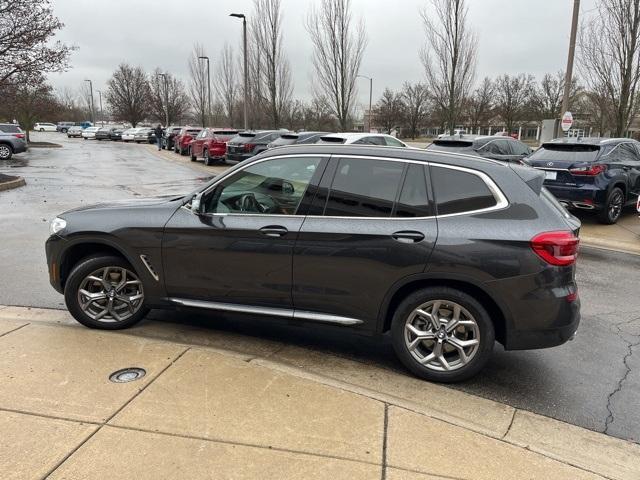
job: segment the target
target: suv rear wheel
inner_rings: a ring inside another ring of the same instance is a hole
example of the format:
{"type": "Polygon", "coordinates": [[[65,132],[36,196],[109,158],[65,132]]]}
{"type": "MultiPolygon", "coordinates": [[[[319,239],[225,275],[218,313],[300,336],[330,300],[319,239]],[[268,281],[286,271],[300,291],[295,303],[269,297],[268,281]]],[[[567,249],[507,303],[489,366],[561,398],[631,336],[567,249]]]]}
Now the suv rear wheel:
{"type": "Polygon", "coordinates": [[[599,212],[598,219],[602,224],[613,224],[617,222],[622,212],[625,202],[625,198],[624,193],[621,188],[615,187],[609,192],[606,203],[602,211],[599,212]]]}
{"type": "Polygon", "coordinates": [[[13,151],[10,145],[4,144],[0,144],[0,160],[7,160],[11,159],[13,152],[13,151]]]}
{"type": "Polygon", "coordinates": [[[464,292],[446,287],[431,287],[414,292],[402,301],[394,313],[391,329],[392,341],[395,352],[406,367],[417,376],[427,380],[442,382],[458,382],[472,377],[484,366],[490,357],[495,339],[494,327],[486,310],[476,299],[464,292]]]}
{"type": "Polygon", "coordinates": [[[131,326],[140,321],[148,312],[145,302],[143,285],[132,266],[122,258],[115,256],[108,256],[100,255],[87,258],[74,267],[65,286],[65,302],[69,311],[77,321],[88,327],[109,330],[123,329],[131,326]]]}

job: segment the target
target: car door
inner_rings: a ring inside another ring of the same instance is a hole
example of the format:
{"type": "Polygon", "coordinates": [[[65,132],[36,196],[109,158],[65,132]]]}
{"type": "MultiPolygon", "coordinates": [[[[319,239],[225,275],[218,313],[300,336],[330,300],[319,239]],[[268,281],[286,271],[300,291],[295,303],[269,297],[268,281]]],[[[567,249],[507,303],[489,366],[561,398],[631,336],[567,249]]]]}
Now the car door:
{"type": "Polygon", "coordinates": [[[355,156],[332,157],[296,242],[293,258],[293,300],[296,311],[318,312],[364,322],[366,328],[374,329],[380,307],[389,290],[408,276],[423,272],[437,238],[437,225],[432,213],[432,203],[426,180],[426,169],[424,163],[367,158],[355,156]]]}
{"type": "Polygon", "coordinates": [[[202,156],[203,149],[203,145],[207,138],[209,131],[207,130],[203,130],[197,135],[192,144],[192,154],[197,157],[202,156]]]}
{"type": "Polygon", "coordinates": [[[320,176],[327,161],[320,156],[288,157],[263,159],[241,168],[210,186],[201,196],[201,209],[196,213],[185,207],[179,208],[165,226],[162,249],[165,285],[170,298],[191,299],[229,304],[253,305],[286,308],[291,306],[292,255],[294,244],[304,217],[298,208],[308,186],[320,176]]]}

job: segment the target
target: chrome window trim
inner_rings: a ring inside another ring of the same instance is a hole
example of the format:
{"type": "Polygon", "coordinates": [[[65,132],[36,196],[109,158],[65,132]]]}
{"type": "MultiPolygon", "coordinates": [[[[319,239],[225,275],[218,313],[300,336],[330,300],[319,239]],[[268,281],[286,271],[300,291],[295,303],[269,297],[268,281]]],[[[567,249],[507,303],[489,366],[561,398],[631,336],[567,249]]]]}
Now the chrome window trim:
{"type": "MultiPolygon", "coordinates": [[[[333,156],[340,158],[350,158],[380,160],[416,164],[461,171],[479,176],[490,190],[496,201],[496,205],[487,208],[449,214],[418,217],[361,217],[339,216],[317,216],[270,214],[238,213],[205,213],[204,215],[216,217],[229,216],[244,216],[251,215],[265,217],[304,218],[323,218],[369,220],[393,220],[397,221],[420,220],[477,214],[500,210],[508,207],[509,203],[503,192],[491,178],[485,173],[475,169],[445,164],[434,161],[425,161],[353,154],[328,154],[290,154],[265,157],[240,168],[231,170],[224,174],[202,192],[203,196],[207,194],[228,177],[251,166],[265,161],[286,158],[314,157],[322,159],[333,156]]],[[[470,155],[465,155],[474,159],[481,158],[470,155]]],[[[496,161],[491,161],[501,165],[503,163],[496,161]]],[[[388,147],[392,149],[401,147],[388,147]]],[[[455,156],[462,154],[449,154],[455,156]]]]}
{"type": "Polygon", "coordinates": [[[353,325],[362,324],[363,320],[331,314],[294,309],[235,304],[200,300],[186,299],[174,297],[168,297],[170,302],[181,306],[206,309],[239,313],[252,314],[281,317],[297,320],[306,320],[343,325],[353,325]]]}

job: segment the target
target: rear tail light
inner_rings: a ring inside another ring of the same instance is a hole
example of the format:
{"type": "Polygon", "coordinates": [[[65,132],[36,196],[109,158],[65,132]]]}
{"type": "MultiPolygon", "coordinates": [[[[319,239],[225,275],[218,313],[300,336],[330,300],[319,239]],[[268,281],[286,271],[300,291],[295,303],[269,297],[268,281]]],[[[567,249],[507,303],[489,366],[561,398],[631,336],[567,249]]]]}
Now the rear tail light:
{"type": "Polygon", "coordinates": [[[554,231],[550,232],[545,232],[535,236],[530,243],[533,250],[539,257],[551,265],[560,266],[568,266],[574,264],[576,260],[578,252],[579,239],[570,231],[554,231]]]}
{"type": "Polygon", "coordinates": [[[583,176],[595,176],[607,170],[607,166],[600,164],[596,164],[589,166],[569,169],[570,173],[574,175],[583,176]]]}
{"type": "Polygon", "coordinates": [[[23,139],[25,138],[25,134],[23,133],[16,133],[12,135],[17,138],[23,139]]]}
{"type": "Polygon", "coordinates": [[[640,213],[640,196],[639,194],[636,206],[637,211],[640,213]]]}
{"type": "Polygon", "coordinates": [[[245,152],[250,152],[255,148],[255,144],[250,143],[246,143],[245,142],[244,147],[245,152]]]}

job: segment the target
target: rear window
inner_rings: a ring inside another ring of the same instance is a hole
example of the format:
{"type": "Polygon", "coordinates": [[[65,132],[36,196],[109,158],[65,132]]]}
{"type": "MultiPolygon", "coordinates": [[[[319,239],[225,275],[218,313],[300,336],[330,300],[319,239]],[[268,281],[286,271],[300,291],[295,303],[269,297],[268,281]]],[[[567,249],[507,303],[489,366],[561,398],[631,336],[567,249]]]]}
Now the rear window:
{"type": "Polygon", "coordinates": [[[552,145],[554,144],[543,144],[543,146],[533,153],[528,159],[532,161],[546,161],[548,160],[574,162],[586,162],[593,161],[597,158],[600,151],[600,147],[596,145],[586,145],[564,144],[552,145]]]}
{"type": "Polygon", "coordinates": [[[227,136],[233,136],[238,134],[238,131],[236,130],[216,130],[212,132],[214,135],[227,136]]]}
{"type": "Polygon", "coordinates": [[[21,131],[20,127],[16,125],[7,125],[3,124],[1,125],[0,126],[0,131],[7,133],[20,133],[21,131]]]}
{"type": "Polygon", "coordinates": [[[469,150],[473,145],[473,141],[455,140],[434,140],[432,144],[427,147],[427,149],[437,151],[456,151],[469,150]]]}
{"type": "Polygon", "coordinates": [[[491,207],[496,205],[497,201],[485,182],[477,175],[469,172],[448,168],[434,166],[431,169],[432,180],[438,215],[444,215],[475,211],[491,207]]]}

